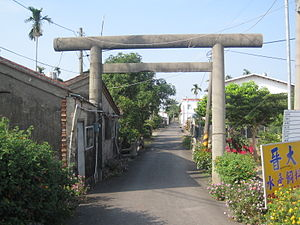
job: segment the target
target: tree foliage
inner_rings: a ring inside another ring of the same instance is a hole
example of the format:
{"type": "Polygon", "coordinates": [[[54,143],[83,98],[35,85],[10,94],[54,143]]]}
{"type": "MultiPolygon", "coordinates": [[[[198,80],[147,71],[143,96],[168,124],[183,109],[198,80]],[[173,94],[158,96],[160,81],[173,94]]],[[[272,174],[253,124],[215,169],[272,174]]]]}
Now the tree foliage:
{"type": "MultiPolygon", "coordinates": [[[[197,107],[195,110],[195,117],[196,121],[200,123],[204,126],[204,122],[206,122],[202,119],[205,118],[206,112],[207,99],[207,95],[205,95],[202,99],[202,100],[198,102],[197,107]]],[[[211,114],[211,111],[210,112],[211,114]]],[[[211,119],[211,116],[210,117],[211,119]]]]}
{"type": "Polygon", "coordinates": [[[165,107],[165,111],[166,111],[168,115],[171,119],[174,118],[178,117],[180,112],[180,106],[176,100],[174,99],[168,99],[166,102],[165,107]]]}
{"type": "MultiPolygon", "coordinates": [[[[155,73],[151,72],[141,72],[137,73],[109,74],[103,74],[103,80],[108,88],[113,98],[122,111],[123,115],[120,121],[121,126],[120,130],[120,134],[124,141],[128,143],[141,136],[146,132],[145,121],[158,113],[160,107],[168,104],[171,95],[175,95],[175,87],[169,84],[163,79],[155,79],[155,73]]],[[[109,57],[105,63],[142,63],[142,57],[136,53],[128,53],[130,54],[119,53],[118,55],[109,57]]]]}
{"type": "Polygon", "coordinates": [[[38,144],[30,139],[31,132],[32,128],[24,131],[17,128],[9,129],[8,120],[4,118],[0,118],[0,224],[13,225],[43,224],[45,225],[62,224],[66,217],[71,215],[77,204],[76,193],[72,187],[76,186],[76,181],[66,169],[62,169],[61,162],[57,160],[54,153],[47,143],[38,144]]]}
{"type": "Polygon", "coordinates": [[[267,126],[274,122],[283,111],[286,108],[287,100],[286,94],[270,94],[267,88],[260,88],[252,81],[240,85],[232,83],[226,87],[226,116],[227,122],[231,128],[231,129],[235,129],[243,127],[249,127],[252,132],[252,144],[254,148],[254,153],[256,157],[257,155],[255,150],[256,144],[256,138],[259,126],[267,126]]]}
{"type": "Polygon", "coordinates": [[[199,93],[199,90],[201,93],[202,90],[199,86],[198,84],[193,84],[193,88],[191,90],[194,95],[195,95],[196,99],[199,93]]]}
{"type": "Polygon", "coordinates": [[[279,114],[281,114],[286,107],[286,94],[270,94],[267,88],[259,88],[252,80],[251,82],[243,83],[242,85],[238,85],[233,83],[229,84],[226,88],[226,117],[229,125],[236,127],[243,127],[248,126],[253,128],[257,128],[262,125],[267,126],[271,123],[276,120],[279,114]]]}
{"type": "MultiPolygon", "coordinates": [[[[287,99],[286,94],[271,94],[267,88],[260,88],[252,81],[240,85],[233,83],[229,84],[225,89],[226,101],[226,122],[231,130],[238,130],[247,127],[251,129],[253,146],[254,148],[256,144],[256,138],[259,126],[269,126],[277,120],[282,115],[283,111],[286,107],[287,103],[287,99]]],[[[206,107],[207,97],[204,97],[202,101],[199,102],[196,110],[197,117],[200,118],[205,116],[205,111],[206,107]]]]}
{"type": "Polygon", "coordinates": [[[31,11],[31,16],[27,19],[25,20],[26,24],[27,22],[31,22],[32,23],[32,27],[29,33],[29,38],[32,40],[36,40],[36,38],[38,38],[43,35],[42,25],[43,21],[47,21],[50,23],[52,22],[51,18],[50,18],[46,15],[47,16],[42,16],[42,7],[41,9],[37,9],[33,7],[30,6],[28,9],[31,11]]]}

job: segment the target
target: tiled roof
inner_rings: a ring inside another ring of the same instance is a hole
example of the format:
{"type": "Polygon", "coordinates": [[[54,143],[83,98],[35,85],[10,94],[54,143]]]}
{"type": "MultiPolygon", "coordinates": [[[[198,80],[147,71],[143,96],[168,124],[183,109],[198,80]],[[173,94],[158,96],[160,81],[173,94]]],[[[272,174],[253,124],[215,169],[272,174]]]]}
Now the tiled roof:
{"type": "MultiPolygon", "coordinates": [[[[115,103],[109,91],[104,82],[103,83],[103,93],[106,97],[106,98],[114,110],[118,115],[120,115],[120,111],[116,104],[115,103]]],[[[68,86],[86,79],[88,79],[89,75],[89,73],[87,72],[85,72],[81,75],[79,75],[64,82],[68,86]]]]}
{"type": "Polygon", "coordinates": [[[37,78],[41,80],[57,87],[59,87],[63,89],[69,90],[69,88],[63,82],[56,80],[53,79],[45,75],[38,72],[32,70],[26,67],[11,61],[2,57],[0,57],[0,64],[2,64],[12,68],[16,70],[26,74],[33,77],[37,78]]]}

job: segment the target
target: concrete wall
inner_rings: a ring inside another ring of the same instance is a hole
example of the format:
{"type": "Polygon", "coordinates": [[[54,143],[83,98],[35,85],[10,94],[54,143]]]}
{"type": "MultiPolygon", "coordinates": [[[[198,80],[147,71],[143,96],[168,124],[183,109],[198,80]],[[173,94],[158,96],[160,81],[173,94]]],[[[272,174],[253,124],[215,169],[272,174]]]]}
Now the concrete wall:
{"type": "MultiPolygon", "coordinates": [[[[102,105],[104,113],[103,119],[102,122],[102,138],[103,142],[102,157],[102,161],[103,165],[104,165],[106,161],[116,156],[117,152],[116,146],[115,142],[117,137],[114,137],[113,133],[115,133],[115,123],[117,123],[117,119],[111,117],[112,115],[117,113],[113,108],[111,104],[111,99],[106,95],[108,95],[107,90],[103,90],[102,99],[102,105]],[[107,128],[105,123],[105,119],[109,119],[114,122],[110,123],[111,127],[110,129],[112,134],[110,139],[106,139],[105,137],[105,133],[107,128]]],[[[69,88],[73,91],[72,92],[80,94],[82,96],[87,99],[89,98],[88,93],[89,88],[88,90],[89,81],[88,76],[87,74],[77,78],[77,80],[71,84],[69,84],[69,88]]]]}
{"type": "MultiPolygon", "coordinates": [[[[78,157],[77,152],[78,154],[77,143],[78,139],[77,138],[77,122],[83,122],[84,128],[88,126],[92,126],[96,121],[96,117],[95,112],[90,112],[87,110],[96,110],[96,107],[85,101],[80,100],[72,97],[67,97],[67,124],[66,128],[68,149],[67,154],[71,151],[71,163],[78,169],[77,161],[78,157]],[[72,141],[71,139],[72,123],[74,115],[76,116],[76,121],[73,128],[74,133],[72,135],[72,141]],[[76,115],[74,114],[75,112],[76,104],[80,105],[78,107],[76,115]],[[72,142],[70,146],[70,141],[72,142]],[[71,145],[71,149],[69,148],[71,145]]],[[[93,146],[92,148],[86,148],[84,152],[85,160],[85,176],[88,180],[92,178],[94,174],[96,161],[96,137],[97,133],[95,131],[94,135],[93,146]]],[[[85,130],[83,135],[86,136],[85,130]]]]}
{"type": "Polygon", "coordinates": [[[34,128],[33,135],[33,139],[41,143],[45,141],[49,143],[53,148],[55,150],[59,151],[60,149],[61,132],[60,117],[60,112],[61,100],[68,94],[68,90],[52,83],[45,77],[41,76],[38,74],[23,68],[17,69],[7,64],[0,61],[0,116],[6,116],[10,121],[12,126],[18,126],[22,129],[25,129],[32,125],[34,128]]]}
{"type": "Polygon", "coordinates": [[[116,141],[114,136],[115,132],[115,123],[117,123],[117,119],[115,117],[115,119],[110,116],[111,115],[115,112],[114,111],[110,105],[107,99],[106,99],[103,94],[102,102],[103,106],[103,111],[105,112],[106,116],[105,115],[103,120],[102,127],[102,138],[103,142],[102,159],[103,161],[101,162],[105,163],[107,160],[111,159],[116,156],[115,141],[116,141]],[[106,129],[109,129],[110,131],[110,138],[108,139],[106,139],[105,135],[106,129]],[[109,124],[105,123],[105,122],[106,119],[110,120],[109,126],[112,126],[109,128],[106,126],[109,124]]]}

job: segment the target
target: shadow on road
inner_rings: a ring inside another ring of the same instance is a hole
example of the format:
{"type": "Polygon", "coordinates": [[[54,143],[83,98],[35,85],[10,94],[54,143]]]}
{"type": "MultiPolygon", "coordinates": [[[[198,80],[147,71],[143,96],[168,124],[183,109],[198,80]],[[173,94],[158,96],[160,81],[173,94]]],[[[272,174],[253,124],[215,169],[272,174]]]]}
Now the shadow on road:
{"type": "MultiPolygon", "coordinates": [[[[122,225],[139,225],[143,224],[152,225],[162,225],[167,224],[156,217],[150,215],[145,212],[141,211],[136,211],[134,212],[112,206],[102,202],[98,196],[93,203],[92,197],[88,199],[88,203],[82,204],[76,213],[74,218],[67,221],[67,225],[122,225]]],[[[105,201],[109,202],[110,198],[106,198],[105,201]]]]}
{"type": "Polygon", "coordinates": [[[130,165],[128,172],[120,177],[116,177],[98,184],[92,192],[93,193],[106,193],[119,192],[143,190],[164,189],[168,188],[189,187],[198,187],[202,186],[191,176],[198,173],[193,162],[177,155],[167,151],[155,150],[150,149],[145,152],[130,165]]]}

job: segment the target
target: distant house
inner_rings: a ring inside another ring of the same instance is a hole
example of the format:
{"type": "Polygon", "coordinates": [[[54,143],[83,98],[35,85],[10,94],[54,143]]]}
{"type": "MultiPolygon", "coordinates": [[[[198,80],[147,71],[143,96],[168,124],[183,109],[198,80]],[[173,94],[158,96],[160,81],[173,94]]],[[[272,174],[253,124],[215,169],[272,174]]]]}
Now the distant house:
{"type": "MultiPolygon", "coordinates": [[[[226,80],[225,81],[225,86],[226,86],[231,83],[235,83],[241,85],[239,84],[245,83],[250,81],[254,81],[259,87],[266,87],[272,94],[281,93],[287,93],[288,91],[288,86],[287,82],[272,78],[266,75],[254,74],[247,74],[249,75],[245,75],[230,79],[226,80]]],[[[294,87],[294,85],[292,85],[292,90],[294,87]]]]}
{"type": "Polygon", "coordinates": [[[170,121],[170,119],[168,113],[167,113],[164,111],[159,111],[158,114],[160,116],[163,118],[163,124],[165,125],[169,125],[170,121]]]}
{"type": "Polygon", "coordinates": [[[195,114],[195,110],[197,107],[197,105],[200,100],[201,99],[195,98],[184,98],[186,99],[182,99],[181,103],[180,110],[179,120],[181,125],[184,126],[189,119],[193,118],[193,117],[195,114]]]}
{"type": "Polygon", "coordinates": [[[90,103],[86,94],[88,87],[88,83],[81,83],[81,75],[66,82],[60,82],[1,57],[0,58],[0,116],[7,117],[10,121],[11,126],[17,126],[24,130],[33,124],[34,129],[32,135],[34,140],[38,142],[48,142],[57,153],[57,156],[62,160],[65,165],[74,165],[75,172],[86,177],[88,182],[93,182],[101,178],[101,173],[104,163],[118,154],[118,146],[116,142],[118,133],[118,119],[120,112],[104,84],[102,99],[103,103],[103,111],[99,112],[96,106],[90,103]]]}

